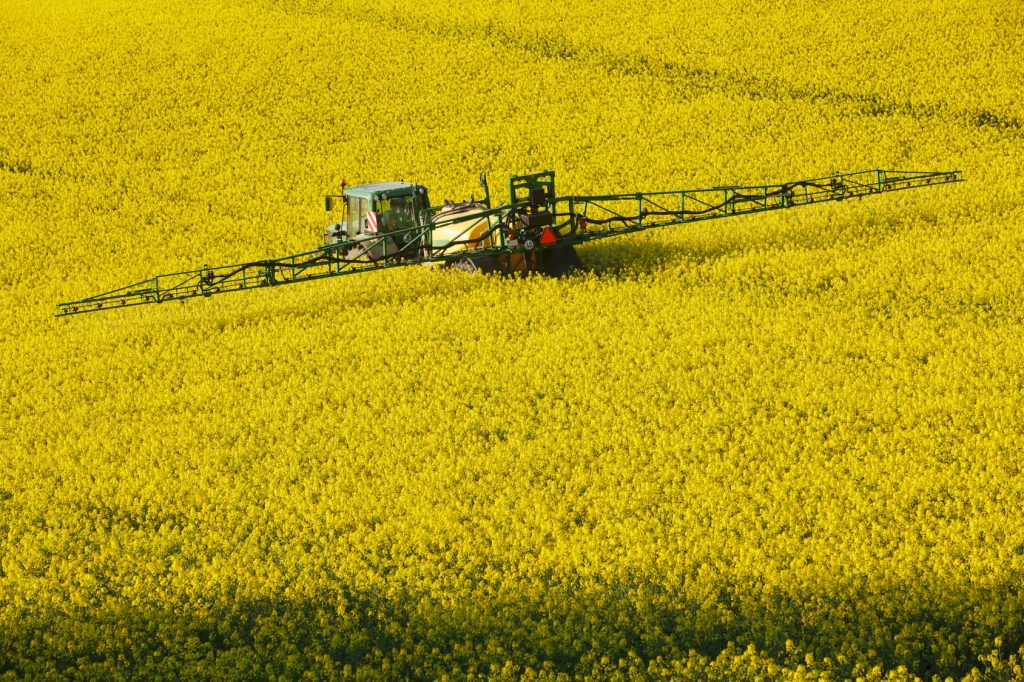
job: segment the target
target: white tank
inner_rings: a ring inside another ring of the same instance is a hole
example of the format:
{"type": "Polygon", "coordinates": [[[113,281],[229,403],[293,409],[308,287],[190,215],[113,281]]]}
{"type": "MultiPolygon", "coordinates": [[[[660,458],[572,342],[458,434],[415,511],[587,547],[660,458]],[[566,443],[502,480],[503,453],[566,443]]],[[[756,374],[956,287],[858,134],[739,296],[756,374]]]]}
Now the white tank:
{"type": "Polygon", "coordinates": [[[432,244],[435,250],[455,242],[446,253],[452,253],[468,249],[483,248],[500,245],[500,238],[497,230],[490,231],[497,223],[497,217],[493,215],[479,215],[489,209],[485,204],[479,202],[447,203],[431,220],[437,225],[432,232],[432,244]]]}

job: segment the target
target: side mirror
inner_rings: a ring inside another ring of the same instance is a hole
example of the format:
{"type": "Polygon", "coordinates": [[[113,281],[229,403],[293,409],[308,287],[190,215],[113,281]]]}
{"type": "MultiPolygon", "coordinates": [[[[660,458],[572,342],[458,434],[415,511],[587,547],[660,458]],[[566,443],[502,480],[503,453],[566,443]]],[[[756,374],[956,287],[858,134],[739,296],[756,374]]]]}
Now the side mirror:
{"type": "Polygon", "coordinates": [[[329,196],[325,196],[325,211],[330,212],[333,208],[333,197],[329,196]]]}
{"type": "Polygon", "coordinates": [[[486,173],[482,172],[480,174],[480,184],[483,189],[484,193],[483,203],[487,206],[488,210],[491,206],[491,203],[488,184],[487,185],[486,173]]]}

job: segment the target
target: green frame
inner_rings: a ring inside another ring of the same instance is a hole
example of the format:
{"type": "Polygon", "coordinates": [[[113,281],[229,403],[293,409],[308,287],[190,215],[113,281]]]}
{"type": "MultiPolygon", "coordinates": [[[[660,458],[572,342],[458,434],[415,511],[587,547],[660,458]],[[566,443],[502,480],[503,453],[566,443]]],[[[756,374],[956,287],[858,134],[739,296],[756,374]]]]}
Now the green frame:
{"type": "MultiPolygon", "coordinates": [[[[499,256],[568,247],[603,238],[686,223],[789,208],[964,181],[960,170],[931,172],[869,170],[777,184],[600,195],[555,196],[555,171],[512,176],[508,181],[509,203],[496,207],[489,207],[473,215],[474,219],[485,218],[494,225],[487,236],[466,241],[459,238],[474,225],[463,215],[441,216],[442,207],[426,207],[416,212],[416,226],[368,237],[364,235],[289,256],[160,275],[98,295],[57,304],[56,317],[299,282],[420,263],[445,263],[468,257],[499,256]],[[345,256],[354,245],[369,250],[400,234],[405,245],[382,257],[363,259],[345,256]],[[443,246],[435,246],[432,239],[433,230],[467,221],[464,231],[443,246]],[[532,235],[519,219],[542,209],[551,213],[550,221],[532,235]],[[469,248],[496,232],[500,235],[497,246],[469,248]],[[530,201],[530,190],[545,190],[543,206],[530,201]],[[542,244],[539,239],[542,228],[555,235],[554,243],[542,244]]],[[[394,196],[420,191],[428,202],[427,188],[410,183],[375,183],[346,189],[344,196],[394,196]]]]}

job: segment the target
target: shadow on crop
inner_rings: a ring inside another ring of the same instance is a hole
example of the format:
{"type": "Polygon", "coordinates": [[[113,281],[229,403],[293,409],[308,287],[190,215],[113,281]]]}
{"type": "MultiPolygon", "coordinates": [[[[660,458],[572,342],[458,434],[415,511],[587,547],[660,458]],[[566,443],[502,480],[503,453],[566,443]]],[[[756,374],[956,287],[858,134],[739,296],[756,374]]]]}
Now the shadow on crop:
{"type": "Polygon", "coordinates": [[[751,216],[743,223],[721,223],[682,225],[640,234],[641,238],[618,238],[587,243],[579,252],[585,269],[599,275],[636,274],[652,272],[671,267],[698,267],[745,253],[769,253],[788,250],[822,251],[854,244],[863,249],[875,248],[908,229],[917,220],[924,220],[929,214],[923,210],[912,210],[898,217],[873,213],[862,216],[859,220],[809,222],[782,230],[759,229],[756,223],[758,216],[751,216]],[[670,241],[661,237],[671,230],[677,231],[670,241]]]}
{"type": "Polygon", "coordinates": [[[845,677],[875,665],[890,669],[903,665],[917,675],[962,675],[978,665],[978,654],[989,654],[996,636],[1002,636],[1004,655],[1024,642],[1024,622],[1020,618],[1020,577],[988,588],[966,583],[876,591],[844,591],[843,595],[722,590],[697,603],[649,582],[594,582],[573,584],[549,578],[546,585],[488,585],[454,603],[426,593],[358,591],[341,585],[327,587],[317,598],[222,599],[222,605],[167,607],[106,606],[77,613],[30,613],[0,630],[0,672],[33,678],[156,677],[254,679],[277,675],[333,677],[349,672],[366,678],[430,679],[502,670],[521,673],[530,668],[573,675],[598,674],[621,659],[645,670],[652,661],[664,663],[738,655],[751,643],[773,662],[795,670],[812,653],[818,665],[828,655],[832,672],[845,677]],[[841,652],[849,662],[835,662],[841,652]]]}

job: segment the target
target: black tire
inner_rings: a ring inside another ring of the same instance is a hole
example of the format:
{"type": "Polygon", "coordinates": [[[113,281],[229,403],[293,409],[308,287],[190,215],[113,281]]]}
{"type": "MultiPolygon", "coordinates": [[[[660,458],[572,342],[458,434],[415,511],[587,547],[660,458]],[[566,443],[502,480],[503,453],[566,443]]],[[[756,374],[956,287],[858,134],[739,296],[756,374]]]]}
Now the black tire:
{"type": "Polygon", "coordinates": [[[560,246],[535,253],[538,272],[552,277],[563,277],[582,267],[578,254],[572,246],[560,246]]]}

